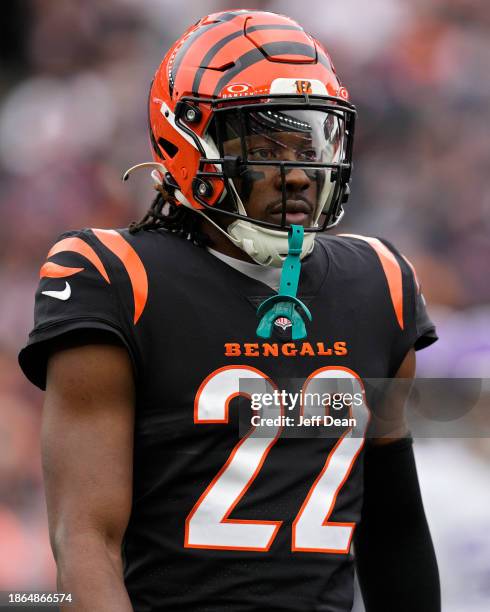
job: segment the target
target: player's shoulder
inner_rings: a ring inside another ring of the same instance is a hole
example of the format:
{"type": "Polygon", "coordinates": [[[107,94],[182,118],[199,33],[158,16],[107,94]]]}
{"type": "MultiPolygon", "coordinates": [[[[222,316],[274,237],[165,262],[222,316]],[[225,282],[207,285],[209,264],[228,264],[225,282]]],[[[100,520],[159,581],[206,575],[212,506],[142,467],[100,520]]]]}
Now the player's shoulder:
{"type": "Polygon", "coordinates": [[[128,245],[135,249],[136,247],[143,248],[147,245],[157,242],[164,245],[168,242],[169,233],[162,231],[140,231],[133,233],[127,228],[90,228],[86,228],[66,230],[57,237],[51,250],[55,247],[57,251],[60,247],[55,245],[61,242],[63,248],[76,249],[77,244],[82,249],[81,241],[85,242],[95,249],[99,249],[103,246],[112,250],[120,246],[128,245]]]}
{"type": "Polygon", "coordinates": [[[94,318],[122,327],[129,321],[128,327],[137,323],[146,309],[149,295],[150,279],[155,276],[157,271],[165,267],[161,265],[167,237],[144,231],[133,234],[126,228],[109,229],[97,228],[84,228],[62,232],[54,242],[48,252],[39,274],[40,279],[36,295],[36,327],[42,327],[57,321],[94,318]]]}
{"type": "Polygon", "coordinates": [[[112,268],[118,268],[115,262],[127,260],[132,248],[120,230],[109,229],[83,228],[69,230],[60,234],[53,243],[46,256],[46,260],[40,271],[40,278],[60,278],[77,274],[77,277],[87,278],[92,276],[92,272],[110,284],[112,268]]]}
{"type": "Polygon", "coordinates": [[[65,231],[59,235],[49,250],[47,258],[64,253],[72,255],[76,254],[90,260],[93,263],[100,260],[109,259],[124,264],[139,265],[158,258],[161,262],[165,258],[169,259],[178,251],[185,249],[185,241],[164,230],[157,230],[132,232],[127,228],[84,228],[65,231]]]}
{"type": "Polygon", "coordinates": [[[82,275],[81,282],[89,277],[96,281],[104,281],[112,286],[125,288],[129,281],[131,291],[146,295],[152,282],[163,283],[169,288],[189,269],[194,269],[202,257],[201,250],[189,241],[165,230],[141,230],[133,233],[127,228],[106,229],[98,228],[86,228],[78,230],[72,230],[61,234],[49,251],[40,276],[65,275],[72,272],[62,268],[73,268],[82,275]]]}
{"type": "Polygon", "coordinates": [[[404,277],[410,278],[418,283],[414,267],[408,259],[386,238],[352,234],[326,235],[320,238],[328,253],[331,260],[341,268],[345,268],[362,273],[369,273],[369,269],[380,268],[388,275],[400,274],[404,277]]]}
{"type": "Polygon", "coordinates": [[[402,311],[408,312],[421,290],[414,267],[406,257],[390,242],[383,238],[352,234],[343,234],[334,236],[326,236],[322,242],[328,254],[331,279],[343,284],[360,296],[369,296],[375,303],[382,294],[389,295],[400,323],[402,316],[402,311]],[[402,308],[405,301],[405,309],[402,308]]]}
{"type": "Polygon", "coordinates": [[[358,234],[346,234],[333,235],[329,234],[321,234],[318,236],[321,242],[333,253],[342,256],[348,255],[355,256],[364,255],[368,252],[380,252],[391,251],[393,254],[400,255],[400,253],[392,243],[384,238],[377,236],[369,236],[358,234]]]}

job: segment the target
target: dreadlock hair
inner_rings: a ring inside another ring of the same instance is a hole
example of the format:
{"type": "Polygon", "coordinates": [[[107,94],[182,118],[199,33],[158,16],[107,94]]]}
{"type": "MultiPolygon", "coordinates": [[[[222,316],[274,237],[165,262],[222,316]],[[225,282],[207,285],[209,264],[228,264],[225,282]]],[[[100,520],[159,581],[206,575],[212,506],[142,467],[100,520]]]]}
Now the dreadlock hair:
{"type": "Polygon", "coordinates": [[[158,230],[162,229],[170,232],[190,241],[197,246],[204,248],[210,245],[209,237],[201,230],[202,220],[198,213],[182,205],[178,205],[174,193],[174,188],[170,185],[157,184],[154,189],[158,192],[149,209],[140,221],[135,221],[131,222],[128,229],[131,234],[135,234],[142,230],[158,230]]]}

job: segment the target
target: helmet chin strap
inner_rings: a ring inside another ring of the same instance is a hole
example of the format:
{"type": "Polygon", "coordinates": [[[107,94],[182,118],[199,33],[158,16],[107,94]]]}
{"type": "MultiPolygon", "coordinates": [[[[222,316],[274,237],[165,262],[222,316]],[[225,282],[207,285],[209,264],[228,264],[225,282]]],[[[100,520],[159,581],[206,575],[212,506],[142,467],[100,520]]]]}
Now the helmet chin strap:
{"type": "MultiPolygon", "coordinates": [[[[265,228],[244,220],[237,220],[228,227],[228,234],[238,242],[241,249],[248,253],[258,264],[281,268],[288,253],[288,239],[285,231],[265,228]]],[[[300,255],[301,259],[310,254],[314,246],[315,235],[312,232],[305,235],[300,255]]]]}
{"type": "MultiPolygon", "coordinates": [[[[237,246],[246,253],[257,263],[264,266],[282,267],[288,252],[288,239],[285,231],[265,228],[245,219],[236,219],[228,226],[226,233],[229,239],[237,246]]],[[[233,195],[239,213],[246,216],[247,211],[233,181],[228,180],[228,187],[233,195]]],[[[310,254],[314,246],[314,234],[308,233],[305,238],[300,257],[302,258],[310,254]]]]}
{"type": "Polygon", "coordinates": [[[300,256],[303,248],[304,228],[298,225],[292,225],[288,234],[288,254],[284,262],[278,294],[267,299],[257,308],[257,314],[261,319],[256,331],[258,337],[267,339],[271,337],[274,323],[279,318],[284,317],[291,321],[292,327],[292,340],[304,339],[307,335],[304,319],[301,314],[302,312],[309,321],[313,320],[312,315],[304,303],[296,297],[298,287],[301,268],[300,256]]]}
{"type": "MultiPolygon", "coordinates": [[[[226,230],[216,223],[205,211],[193,208],[181,192],[177,189],[174,196],[181,204],[191,209],[202,216],[233,244],[249,255],[257,264],[264,266],[281,267],[288,253],[288,239],[284,231],[264,228],[246,220],[238,219],[230,224],[226,230]]],[[[305,238],[300,258],[306,257],[313,250],[315,237],[314,233],[308,233],[305,238]]]]}

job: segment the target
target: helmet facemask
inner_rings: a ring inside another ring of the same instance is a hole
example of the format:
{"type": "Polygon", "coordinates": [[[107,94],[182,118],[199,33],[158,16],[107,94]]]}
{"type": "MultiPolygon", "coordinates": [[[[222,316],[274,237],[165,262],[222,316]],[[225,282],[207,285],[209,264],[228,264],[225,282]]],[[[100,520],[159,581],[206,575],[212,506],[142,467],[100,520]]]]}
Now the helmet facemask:
{"type": "Polygon", "coordinates": [[[335,164],[342,157],[343,137],[343,126],[338,117],[318,110],[273,109],[236,112],[232,110],[218,118],[222,158],[239,159],[234,175],[226,177],[228,193],[232,196],[235,211],[254,222],[262,222],[264,227],[286,231],[292,223],[304,225],[306,229],[317,228],[319,219],[335,186],[332,180],[332,168],[322,164],[335,164]],[[262,200],[258,206],[257,198],[262,200]]]}
{"type": "Polygon", "coordinates": [[[346,105],[322,102],[304,104],[304,98],[294,99],[277,96],[280,100],[250,100],[241,104],[220,101],[205,135],[206,141],[213,144],[219,155],[217,159],[202,158],[200,168],[213,164],[218,172],[199,171],[196,176],[196,199],[207,209],[226,214],[231,221],[226,230],[229,238],[259,263],[280,266],[287,252],[287,232],[292,224],[303,225],[306,233],[303,257],[313,249],[314,233],[334,226],[340,219],[342,211],[341,205],[350,173],[350,162],[353,122],[353,116],[346,112],[346,105]],[[199,187],[209,178],[221,176],[225,187],[222,197],[211,207],[201,195],[199,187]],[[272,256],[266,256],[269,249],[272,256]]]}

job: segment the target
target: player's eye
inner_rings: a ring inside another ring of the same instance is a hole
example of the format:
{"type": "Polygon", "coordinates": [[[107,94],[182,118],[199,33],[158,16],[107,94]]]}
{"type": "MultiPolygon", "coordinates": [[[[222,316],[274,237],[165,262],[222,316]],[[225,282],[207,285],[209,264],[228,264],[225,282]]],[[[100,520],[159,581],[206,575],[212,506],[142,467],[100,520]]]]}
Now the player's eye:
{"type": "Polygon", "coordinates": [[[250,150],[248,154],[249,159],[261,161],[265,161],[272,160],[277,158],[277,153],[275,149],[271,147],[260,147],[250,150]]]}
{"type": "Polygon", "coordinates": [[[318,154],[316,150],[314,149],[306,149],[297,152],[297,159],[300,161],[306,161],[310,162],[317,161],[318,159],[318,154]]]}

